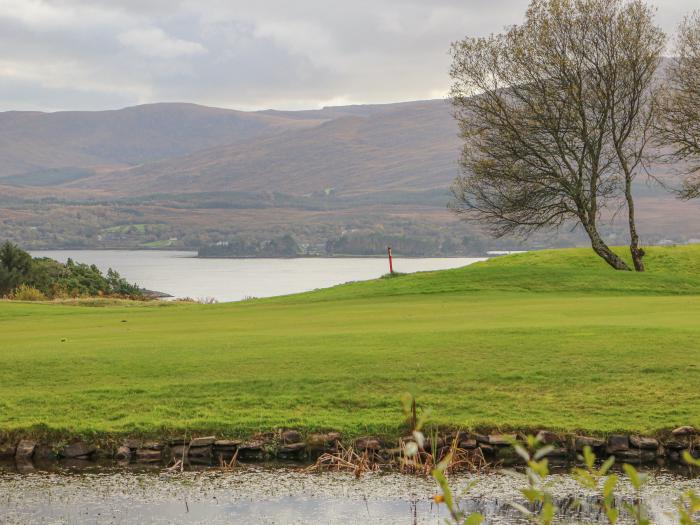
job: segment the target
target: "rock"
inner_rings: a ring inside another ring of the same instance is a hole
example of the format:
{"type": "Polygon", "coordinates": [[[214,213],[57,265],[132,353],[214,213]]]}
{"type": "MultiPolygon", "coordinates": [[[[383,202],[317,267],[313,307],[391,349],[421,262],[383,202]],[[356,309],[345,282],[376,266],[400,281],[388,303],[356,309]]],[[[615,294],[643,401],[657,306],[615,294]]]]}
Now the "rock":
{"type": "Polygon", "coordinates": [[[170,452],[172,456],[176,459],[182,459],[183,457],[187,457],[187,454],[189,447],[188,445],[176,445],[171,447],[170,448],[170,452]]]}
{"type": "Polygon", "coordinates": [[[590,447],[594,449],[602,448],[605,444],[604,440],[592,437],[584,436],[576,436],[575,441],[575,447],[577,451],[581,452],[586,446],[590,447]]]}
{"type": "Polygon", "coordinates": [[[375,452],[379,451],[382,447],[381,441],[377,438],[369,437],[361,438],[355,441],[355,448],[359,451],[363,452],[366,451],[375,452]]]}
{"type": "Polygon", "coordinates": [[[115,454],[115,459],[120,461],[129,460],[131,459],[131,450],[129,447],[122,445],[117,450],[115,454]]]}
{"type": "Polygon", "coordinates": [[[187,452],[187,457],[192,458],[211,458],[212,452],[212,447],[191,447],[187,452]]]}
{"type": "Polygon", "coordinates": [[[15,457],[16,449],[16,443],[4,442],[6,443],[0,443],[0,459],[7,459],[15,457]]]}
{"type": "Polygon", "coordinates": [[[515,434],[491,434],[487,436],[487,444],[494,446],[511,446],[517,437],[515,434]]]}
{"type": "Polygon", "coordinates": [[[280,446],[277,451],[278,455],[285,456],[295,456],[299,455],[306,450],[306,444],[302,442],[303,443],[293,443],[285,445],[280,446]]]}
{"type": "Polygon", "coordinates": [[[669,460],[670,461],[676,463],[680,462],[681,458],[681,455],[679,451],[675,450],[670,450],[667,452],[667,456],[669,460]]]}
{"type": "Polygon", "coordinates": [[[265,444],[263,441],[249,441],[245,442],[238,446],[239,457],[243,459],[261,459],[264,455],[264,450],[263,448],[265,444]]]}
{"type": "Polygon", "coordinates": [[[495,457],[499,460],[505,465],[515,465],[524,463],[524,460],[517,453],[514,449],[515,448],[499,446],[494,449],[495,453],[495,457]]]}
{"type": "Polygon", "coordinates": [[[162,458],[162,450],[146,449],[139,448],[135,451],[134,456],[135,460],[139,462],[160,462],[162,458]]]}
{"type": "Polygon", "coordinates": [[[214,448],[218,450],[231,450],[231,449],[235,450],[238,446],[242,444],[242,440],[218,440],[214,442],[214,448]]]}
{"type": "Polygon", "coordinates": [[[561,442],[557,434],[550,431],[542,430],[538,432],[536,437],[538,441],[542,444],[547,445],[555,444],[561,442]]]}
{"type": "Polygon", "coordinates": [[[672,435],[677,437],[682,436],[692,436],[697,434],[698,432],[694,427],[688,426],[683,426],[673,430],[671,433],[672,435]]]}
{"type": "Polygon", "coordinates": [[[564,447],[555,447],[545,456],[551,459],[564,459],[568,458],[570,454],[568,449],[564,447]]]}
{"type": "Polygon", "coordinates": [[[637,450],[621,450],[614,453],[616,459],[624,463],[631,463],[635,464],[650,463],[656,461],[657,455],[654,451],[639,449],[637,450]]]}
{"type": "Polygon", "coordinates": [[[257,452],[262,451],[265,442],[259,441],[249,441],[241,444],[238,448],[243,452],[257,452]]]}
{"type": "Polygon", "coordinates": [[[480,443],[478,446],[481,451],[485,456],[488,455],[493,455],[495,451],[495,447],[492,446],[486,443],[480,443]]]}
{"type": "Polygon", "coordinates": [[[460,441],[458,445],[460,449],[469,450],[477,448],[477,443],[476,439],[472,438],[468,438],[460,441]]]}
{"type": "Polygon", "coordinates": [[[206,437],[193,438],[190,442],[190,447],[199,447],[210,446],[214,444],[216,440],[216,436],[210,436],[206,437]]]}
{"type": "Polygon", "coordinates": [[[137,447],[141,449],[156,450],[163,450],[164,446],[164,444],[160,442],[155,441],[151,441],[149,442],[145,442],[139,447],[137,447]]]}
{"type": "Polygon", "coordinates": [[[281,441],[286,444],[293,443],[298,443],[303,441],[301,433],[295,430],[287,430],[281,433],[281,441]]]}
{"type": "Polygon", "coordinates": [[[639,449],[655,450],[659,448],[659,443],[657,439],[647,437],[633,436],[629,437],[631,447],[639,449]]]}
{"type": "Polygon", "coordinates": [[[608,437],[606,451],[610,454],[614,454],[618,452],[625,451],[629,450],[629,436],[625,435],[612,435],[608,437]]]}
{"type": "Polygon", "coordinates": [[[131,449],[131,450],[135,450],[139,448],[140,446],[140,440],[128,438],[124,440],[123,445],[131,449]]]}
{"type": "Polygon", "coordinates": [[[340,433],[331,432],[333,433],[322,433],[310,434],[307,438],[307,443],[310,449],[317,450],[325,450],[335,448],[341,437],[340,433]]]}
{"type": "Polygon", "coordinates": [[[675,451],[686,449],[689,443],[685,442],[676,440],[671,440],[664,443],[664,447],[667,449],[672,450],[677,450],[675,451]]]}
{"type": "Polygon", "coordinates": [[[37,461],[51,461],[55,460],[58,456],[54,450],[50,445],[46,444],[38,444],[34,450],[33,458],[37,461]]]}
{"type": "Polygon", "coordinates": [[[95,447],[85,442],[80,441],[68,445],[61,450],[60,456],[64,458],[75,458],[88,457],[96,451],[95,447]]]}
{"type": "Polygon", "coordinates": [[[21,440],[17,445],[15,452],[15,459],[18,461],[27,461],[31,459],[34,452],[36,446],[36,442],[29,440],[21,440]]]}
{"type": "Polygon", "coordinates": [[[189,440],[188,440],[184,438],[173,438],[168,441],[168,445],[171,447],[178,446],[186,445],[189,444],[189,440]]]}

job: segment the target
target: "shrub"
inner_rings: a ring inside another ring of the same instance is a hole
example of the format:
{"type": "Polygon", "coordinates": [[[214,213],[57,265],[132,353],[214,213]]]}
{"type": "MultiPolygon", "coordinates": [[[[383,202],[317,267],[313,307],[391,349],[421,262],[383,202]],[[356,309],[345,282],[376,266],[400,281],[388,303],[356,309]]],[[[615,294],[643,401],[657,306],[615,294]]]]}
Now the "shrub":
{"type": "Polygon", "coordinates": [[[12,300],[25,301],[42,301],[47,300],[46,295],[39,290],[29,285],[25,284],[18,286],[11,295],[12,300]]]}
{"type": "MultiPolygon", "coordinates": [[[[32,258],[30,254],[11,243],[6,242],[0,246],[0,296],[14,293],[23,285],[40,293],[44,298],[113,296],[134,299],[144,299],[144,294],[137,285],[129,283],[111,268],[105,275],[94,265],[77,263],[70,259],[64,264],[49,258],[32,258]]],[[[39,297],[34,293],[30,293],[28,297],[39,297]]]]}

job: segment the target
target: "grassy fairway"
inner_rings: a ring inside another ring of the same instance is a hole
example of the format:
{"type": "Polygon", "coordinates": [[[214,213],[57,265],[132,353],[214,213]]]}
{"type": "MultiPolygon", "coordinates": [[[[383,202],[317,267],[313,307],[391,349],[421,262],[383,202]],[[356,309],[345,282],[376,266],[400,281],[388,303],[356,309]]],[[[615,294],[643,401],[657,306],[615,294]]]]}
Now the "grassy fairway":
{"type": "Polygon", "coordinates": [[[563,430],[653,432],[684,423],[700,426],[700,246],[650,250],[648,275],[624,274],[610,270],[584,250],[542,252],[497,259],[468,268],[359,283],[283,298],[217,305],[79,307],[0,302],[0,430],[43,428],[65,433],[158,434],[191,431],[239,434],[285,426],[308,430],[337,429],[351,435],[366,433],[395,434],[402,420],[399,401],[402,392],[414,392],[420,405],[432,407],[436,423],[467,427],[528,428],[544,427],[563,430]]]}

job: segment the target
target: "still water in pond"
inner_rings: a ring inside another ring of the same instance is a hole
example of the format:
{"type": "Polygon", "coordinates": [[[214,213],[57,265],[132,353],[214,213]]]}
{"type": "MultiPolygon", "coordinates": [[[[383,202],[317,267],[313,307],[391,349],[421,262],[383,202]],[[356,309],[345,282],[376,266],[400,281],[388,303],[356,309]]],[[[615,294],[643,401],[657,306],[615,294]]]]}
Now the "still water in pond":
{"type": "MultiPolygon", "coordinates": [[[[300,469],[245,466],[234,472],[201,471],[172,474],[156,471],[107,470],[71,472],[41,472],[19,473],[0,470],[0,523],[15,524],[63,523],[78,524],[119,524],[152,523],[195,524],[393,524],[436,525],[444,523],[445,509],[434,504],[435,484],[431,479],[395,474],[367,474],[357,481],[351,474],[339,473],[308,474],[300,469]]],[[[523,501],[518,490],[524,486],[524,478],[503,471],[471,477],[454,477],[450,480],[457,494],[462,494],[461,503],[464,510],[484,513],[487,523],[528,523],[509,503],[523,501]],[[474,480],[475,484],[467,493],[467,488],[474,480]]],[[[676,498],[687,489],[700,490],[700,480],[682,477],[666,472],[653,473],[643,493],[646,508],[654,524],[673,524],[676,498]]],[[[554,475],[552,479],[552,489],[559,509],[558,524],[605,523],[595,498],[581,489],[569,475],[554,475]]],[[[619,494],[626,501],[634,501],[630,485],[622,481],[619,494]]],[[[624,515],[621,523],[631,523],[624,515]]]]}
{"type": "MultiPolygon", "coordinates": [[[[69,257],[78,262],[97,265],[103,272],[112,267],[128,280],[148,289],[166,293],[179,298],[188,297],[196,299],[213,298],[219,301],[234,301],[252,297],[267,297],[307,291],[353,281],[372,279],[388,273],[388,262],[381,258],[307,258],[285,259],[198,259],[195,252],[168,251],[81,250],[32,251],[36,257],[50,257],[63,262],[69,257]]],[[[394,261],[394,271],[405,273],[461,267],[485,259],[471,258],[406,258],[396,257],[394,261]]]]}

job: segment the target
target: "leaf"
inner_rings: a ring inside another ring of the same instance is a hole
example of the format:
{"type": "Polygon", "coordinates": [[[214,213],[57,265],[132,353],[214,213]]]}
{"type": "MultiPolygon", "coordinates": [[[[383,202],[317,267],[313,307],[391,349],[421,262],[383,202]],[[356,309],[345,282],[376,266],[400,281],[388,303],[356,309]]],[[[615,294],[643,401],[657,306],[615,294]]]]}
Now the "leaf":
{"type": "Polygon", "coordinates": [[[700,459],[695,459],[687,450],[683,452],[683,458],[685,462],[689,465],[700,467],[700,459]]]}
{"type": "Polygon", "coordinates": [[[520,491],[527,500],[532,503],[536,501],[541,501],[543,498],[543,493],[540,491],[533,488],[525,488],[520,491]]]}
{"type": "Polygon", "coordinates": [[[597,484],[595,479],[589,471],[583,469],[577,468],[573,468],[572,474],[579,484],[585,488],[591,489],[595,489],[597,484]]]}
{"type": "Polygon", "coordinates": [[[611,524],[611,525],[615,525],[619,517],[619,510],[612,508],[606,508],[606,513],[608,520],[611,524]]]}
{"type": "Polygon", "coordinates": [[[515,445],[514,448],[515,452],[522,458],[527,462],[529,462],[531,458],[529,453],[523,447],[519,445],[515,445]]]}
{"type": "Polygon", "coordinates": [[[531,516],[533,515],[532,511],[531,511],[522,505],[521,505],[517,503],[509,503],[510,506],[515,509],[522,513],[523,515],[527,516],[531,516]]]}
{"type": "Polygon", "coordinates": [[[546,456],[554,450],[554,446],[549,445],[539,449],[534,455],[534,459],[538,460],[541,459],[546,456]]]}
{"type": "Polygon", "coordinates": [[[589,470],[592,470],[595,464],[596,457],[590,446],[586,445],[583,449],[583,458],[585,463],[589,470]]]}
{"type": "Polygon", "coordinates": [[[643,484],[642,478],[639,473],[632,465],[626,463],[622,465],[625,472],[629,478],[632,485],[636,490],[640,490],[643,484]]]}
{"type": "Polygon", "coordinates": [[[618,482],[618,475],[610,475],[606,480],[603,487],[603,494],[606,499],[612,496],[618,482]]]}
{"type": "Polygon", "coordinates": [[[485,519],[483,515],[477,512],[469,515],[465,521],[464,520],[464,525],[480,525],[484,520],[485,519]]]}
{"type": "Polygon", "coordinates": [[[553,504],[548,500],[543,506],[540,516],[543,524],[547,525],[551,524],[554,518],[555,512],[555,508],[553,504]]]}
{"type": "Polygon", "coordinates": [[[451,490],[442,470],[436,468],[432,473],[434,478],[438,483],[443,493],[444,502],[450,511],[453,512],[455,508],[454,506],[454,502],[451,490]]]}
{"type": "Polygon", "coordinates": [[[614,456],[610,456],[602,465],[598,471],[599,475],[603,476],[606,475],[615,462],[615,458],[614,456]]]}

